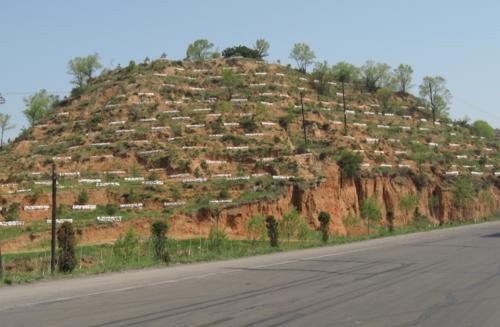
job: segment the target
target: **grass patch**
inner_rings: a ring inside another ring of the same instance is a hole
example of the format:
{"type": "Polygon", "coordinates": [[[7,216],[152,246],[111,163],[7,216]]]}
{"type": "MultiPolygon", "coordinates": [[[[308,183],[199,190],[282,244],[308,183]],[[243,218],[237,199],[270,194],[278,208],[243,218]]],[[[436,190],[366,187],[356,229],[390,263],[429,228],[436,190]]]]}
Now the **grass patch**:
{"type": "MultiPolygon", "coordinates": [[[[205,238],[197,238],[181,240],[168,239],[167,246],[171,260],[170,265],[211,261],[266,254],[269,253],[356,242],[364,240],[453,227],[492,221],[500,220],[500,212],[476,221],[458,222],[452,222],[442,225],[418,224],[395,228],[393,232],[389,232],[384,226],[373,226],[372,233],[358,236],[348,236],[332,235],[327,243],[323,243],[319,231],[310,231],[304,240],[290,240],[280,239],[280,248],[271,248],[267,240],[254,241],[248,240],[222,240],[219,249],[211,248],[209,240],[205,238]]],[[[54,276],[50,276],[50,251],[44,251],[8,254],[3,255],[5,271],[0,285],[8,285],[32,282],[43,279],[66,278],[84,275],[143,268],[165,266],[165,264],[155,258],[153,248],[149,241],[142,241],[139,246],[131,251],[131,255],[125,259],[121,256],[115,255],[113,244],[91,245],[80,246],[76,247],[77,266],[74,272],[70,274],[64,274],[57,272],[54,276]]]]}

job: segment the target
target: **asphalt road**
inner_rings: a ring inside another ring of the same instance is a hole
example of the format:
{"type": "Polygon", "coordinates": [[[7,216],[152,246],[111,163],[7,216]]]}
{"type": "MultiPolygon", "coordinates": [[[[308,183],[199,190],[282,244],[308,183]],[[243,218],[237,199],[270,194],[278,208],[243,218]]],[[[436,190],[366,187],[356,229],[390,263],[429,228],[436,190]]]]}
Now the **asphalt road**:
{"type": "Polygon", "coordinates": [[[102,275],[75,279],[36,283],[32,285],[0,288],[0,326],[265,326],[500,326],[500,222],[476,225],[368,241],[339,246],[305,250],[226,261],[102,275]]]}

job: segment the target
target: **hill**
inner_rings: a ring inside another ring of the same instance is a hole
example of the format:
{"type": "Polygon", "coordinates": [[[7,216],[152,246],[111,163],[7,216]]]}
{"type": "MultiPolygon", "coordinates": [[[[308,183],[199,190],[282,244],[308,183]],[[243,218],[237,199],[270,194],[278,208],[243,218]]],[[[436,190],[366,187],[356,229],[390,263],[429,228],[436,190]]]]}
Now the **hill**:
{"type": "Polygon", "coordinates": [[[19,223],[3,223],[1,238],[7,251],[41,248],[48,237],[50,210],[50,171],[52,163],[57,164],[59,219],[73,219],[83,243],[111,242],[132,225],[145,235],[153,219],[169,219],[174,237],[206,235],[213,219],[220,219],[232,237],[244,237],[246,221],[255,214],[281,216],[295,207],[313,230],[319,226],[318,215],[323,210],[332,216],[331,231],[341,234],[365,233],[363,224],[349,217],[361,216],[362,203],[373,196],[382,212],[381,226],[410,224],[416,219],[432,224],[456,220],[475,219],[499,210],[499,138],[489,139],[475,135],[473,129],[465,123],[446,121],[432,123],[431,112],[419,98],[406,94],[393,94],[389,106],[378,97],[355,84],[346,85],[348,134],[344,134],[341,86],[333,81],[328,84],[330,92],[320,94],[314,77],[284,66],[245,59],[218,59],[199,63],[162,60],[106,71],[63,101],[39,124],[29,129],[0,152],[0,192],[1,220],[15,218],[19,223]],[[362,157],[361,171],[353,177],[347,176],[338,163],[343,154],[352,152],[362,157]],[[305,120],[303,125],[302,102],[305,120]]]}

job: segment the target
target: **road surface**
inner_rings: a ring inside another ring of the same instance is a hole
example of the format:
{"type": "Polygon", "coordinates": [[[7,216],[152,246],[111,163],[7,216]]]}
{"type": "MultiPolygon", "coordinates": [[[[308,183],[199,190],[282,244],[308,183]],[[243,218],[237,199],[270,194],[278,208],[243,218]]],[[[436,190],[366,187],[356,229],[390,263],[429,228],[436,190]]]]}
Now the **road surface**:
{"type": "Polygon", "coordinates": [[[0,289],[0,326],[271,326],[500,326],[500,222],[489,223],[367,241],[339,246],[312,249],[225,261],[102,275],[73,279],[44,282],[0,289]]]}

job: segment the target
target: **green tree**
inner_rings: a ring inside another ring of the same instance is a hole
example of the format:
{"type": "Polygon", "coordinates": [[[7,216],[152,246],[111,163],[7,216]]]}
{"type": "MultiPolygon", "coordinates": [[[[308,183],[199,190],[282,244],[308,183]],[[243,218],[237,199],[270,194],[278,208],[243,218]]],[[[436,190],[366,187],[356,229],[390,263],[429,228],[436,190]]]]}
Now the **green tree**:
{"type": "Polygon", "coordinates": [[[322,235],[322,240],[325,244],[328,240],[329,236],[329,232],[330,216],[327,212],[321,211],[318,218],[320,222],[320,228],[322,235]]]}
{"type": "Polygon", "coordinates": [[[270,46],[269,42],[264,39],[257,39],[255,44],[254,47],[258,54],[260,59],[262,59],[267,56],[268,56],[268,51],[270,47],[270,46]]]}
{"type": "Polygon", "coordinates": [[[4,114],[0,113],[0,148],[4,147],[3,146],[4,133],[9,130],[11,130],[15,128],[15,125],[11,124],[10,123],[11,116],[8,114],[4,114]]]}
{"type": "Polygon", "coordinates": [[[311,65],[316,57],[314,53],[306,43],[296,43],[293,47],[290,54],[290,58],[296,61],[298,70],[304,73],[306,72],[308,66],[311,65]]]}
{"type": "Polygon", "coordinates": [[[361,78],[367,91],[370,92],[375,92],[378,88],[383,87],[391,87],[392,77],[389,65],[384,63],[378,63],[369,59],[360,69],[361,74],[361,78]]]}
{"type": "Polygon", "coordinates": [[[281,226],[281,230],[286,237],[289,243],[290,239],[296,236],[299,230],[301,219],[301,218],[297,210],[294,208],[289,212],[284,214],[281,223],[280,228],[281,226]]]}
{"type": "Polygon", "coordinates": [[[51,111],[58,101],[58,97],[50,94],[45,90],[43,89],[30,96],[23,98],[26,107],[23,112],[29,122],[31,127],[33,127],[41,121],[51,111]]]}
{"type": "Polygon", "coordinates": [[[394,93],[391,89],[384,87],[380,88],[376,91],[377,98],[379,99],[379,100],[382,106],[384,113],[389,111],[391,106],[391,100],[394,93]]]}
{"type": "Polygon", "coordinates": [[[346,62],[340,62],[332,67],[332,74],[334,79],[342,83],[342,97],[344,117],[344,134],[347,135],[347,119],[346,110],[347,110],[345,98],[345,85],[354,81],[358,78],[359,74],[359,69],[353,65],[346,62]]]}
{"type": "Polygon", "coordinates": [[[362,156],[358,154],[348,150],[343,150],[337,162],[338,166],[342,169],[342,175],[347,178],[352,178],[356,177],[359,173],[363,160],[362,156]]]}
{"type": "Polygon", "coordinates": [[[328,95],[330,92],[330,84],[333,80],[332,70],[326,61],[321,62],[317,62],[314,69],[312,73],[313,80],[318,82],[313,82],[313,87],[317,90],[319,94],[324,95],[328,95]]]}
{"type": "Polygon", "coordinates": [[[247,239],[254,243],[258,240],[262,240],[264,236],[266,231],[266,224],[265,219],[263,216],[259,215],[255,215],[250,218],[246,224],[246,227],[247,239]]]}
{"type": "Polygon", "coordinates": [[[394,81],[397,87],[397,90],[402,93],[407,93],[408,91],[412,86],[412,80],[413,68],[409,65],[404,64],[400,64],[397,68],[394,69],[393,74],[394,81]]]}
{"type": "Polygon", "coordinates": [[[361,211],[361,215],[367,222],[368,234],[370,234],[370,226],[372,222],[376,222],[380,220],[381,218],[381,212],[377,205],[377,204],[376,200],[374,196],[371,197],[362,201],[360,207],[361,211]]]}
{"type": "Polygon", "coordinates": [[[211,57],[212,52],[211,50],[214,46],[214,44],[210,42],[206,39],[199,39],[188,45],[186,53],[186,59],[191,61],[200,62],[205,60],[211,57]]]}
{"type": "Polygon", "coordinates": [[[170,262],[170,257],[168,252],[166,248],[167,243],[167,239],[166,235],[168,231],[168,226],[166,222],[160,221],[155,221],[151,226],[151,243],[153,247],[154,257],[165,262],[170,262]]]}
{"type": "Polygon", "coordinates": [[[241,86],[242,84],[242,80],[240,76],[239,76],[231,70],[229,69],[224,69],[222,75],[222,82],[224,86],[225,86],[228,93],[228,101],[230,101],[235,89],[241,86]]]}
{"type": "Polygon", "coordinates": [[[96,53],[83,57],[78,57],[71,59],[68,63],[68,74],[72,75],[74,80],[70,81],[78,87],[81,87],[88,83],[92,76],[94,72],[103,67],[99,60],[100,60],[99,55],[96,53]]]}
{"type": "Polygon", "coordinates": [[[256,59],[260,59],[261,58],[257,50],[249,48],[245,46],[241,45],[238,46],[230,47],[223,50],[221,54],[224,58],[228,58],[240,56],[246,58],[256,59]]]}
{"type": "Polygon", "coordinates": [[[449,105],[451,101],[451,95],[450,91],[446,88],[446,81],[443,77],[439,76],[433,77],[427,76],[424,77],[419,89],[420,89],[420,96],[427,99],[430,106],[431,105],[433,122],[435,122],[438,117],[447,117],[448,115],[449,105]]]}
{"type": "Polygon", "coordinates": [[[59,250],[58,266],[60,271],[66,273],[72,272],[76,266],[77,262],[75,254],[75,248],[76,242],[75,233],[72,224],[68,222],[64,222],[60,227],[57,232],[57,238],[59,250]]]}
{"type": "MultiPolygon", "coordinates": [[[[495,135],[495,129],[489,124],[485,121],[481,120],[478,120],[473,123],[472,128],[475,133],[479,136],[481,136],[489,139],[493,139],[495,135]]],[[[0,125],[1,123],[1,118],[0,120],[0,125]]]]}
{"type": "Polygon", "coordinates": [[[266,217],[266,229],[267,227],[268,236],[270,240],[270,246],[273,247],[278,247],[279,245],[279,234],[278,223],[274,217],[270,215],[266,217]]]}

